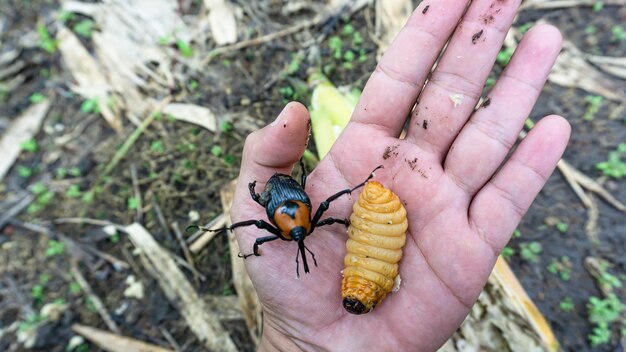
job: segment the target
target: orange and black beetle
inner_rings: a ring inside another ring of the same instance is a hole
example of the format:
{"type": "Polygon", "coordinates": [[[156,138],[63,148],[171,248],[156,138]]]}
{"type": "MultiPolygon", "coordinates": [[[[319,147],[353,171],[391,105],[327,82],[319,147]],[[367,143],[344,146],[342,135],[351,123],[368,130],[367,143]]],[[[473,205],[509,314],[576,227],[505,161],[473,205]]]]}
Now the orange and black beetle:
{"type": "Polygon", "coordinates": [[[300,184],[289,175],[278,173],[274,174],[267,182],[263,192],[259,194],[255,192],[256,181],[251,182],[248,186],[252,199],[266,209],[266,213],[271,224],[263,220],[250,220],[234,223],[229,227],[210,231],[232,230],[239,227],[253,226],[269,231],[272,235],[257,238],[253,246],[253,253],[241,255],[244,259],[252,255],[259,256],[259,246],[264,243],[278,239],[298,242],[298,250],[296,260],[297,265],[296,272],[299,278],[299,267],[298,256],[302,255],[305,274],[309,272],[305,250],[311,254],[315,266],[317,266],[315,255],[304,245],[304,239],[312,233],[316,227],[338,223],[349,225],[349,219],[338,219],[330,217],[320,220],[324,212],[328,210],[330,203],[342,195],[350,193],[363,186],[374,176],[374,172],[383,166],[376,167],[366,180],[353,188],[340,191],[330,197],[320,204],[315,214],[311,217],[312,211],[311,203],[305,189],[307,175],[302,160],[299,161],[302,172],[300,184]]]}

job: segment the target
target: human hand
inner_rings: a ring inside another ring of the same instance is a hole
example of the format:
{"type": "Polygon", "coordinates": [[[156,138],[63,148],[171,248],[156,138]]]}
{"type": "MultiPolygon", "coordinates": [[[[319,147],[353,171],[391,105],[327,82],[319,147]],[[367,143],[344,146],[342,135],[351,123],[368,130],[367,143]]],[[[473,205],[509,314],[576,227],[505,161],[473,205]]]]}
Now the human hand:
{"type": "MultiPolygon", "coordinates": [[[[316,254],[318,266],[296,280],[294,263],[297,247],[294,242],[275,241],[260,247],[261,256],[247,258],[246,265],[264,308],[264,328],[261,349],[363,351],[412,351],[435,350],[447,340],[464,319],[488,278],[498,255],[561,157],[569,137],[570,125],[560,116],[548,116],[540,121],[507,159],[508,154],[534,104],[560,48],[561,36],[555,27],[540,25],[528,32],[505,70],[489,94],[490,104],[473,111],[520,0],[475,0],[463,15],[467,2],[456,0],[426,1],[421,3],[389,49],[368,81],[350,122],[329,153],[308,178],[306,188],[314,209],[330,195],[361,183],[377,165],[384,165],[375,178],[398,195],[407,208],[409,225],[400,272],[402,283],[400,290],[390,295],[372,312],[359,316],[349,314],[342,307],[340,290],[346,235],[345,226],[337,224],[316,229],[306,240],[307,247],[316,254]],[[423,84],[446,41],[454,31],[451,41],[424,89],[423,84]],[[406,117],[413,110],[406,139],[398,139],[406,117]]],[[[306,147],[309,131],[309,116],[302,104],[290,103],[272,124],[250,135],[246,141],[240,175],[231,214],[234,222],[252,219],[267,219],[264,209],[250,198],[248,183],[257,180],[257,192],[263,190],[264,182],[277,172],[288,174],[306,147]]],[[[253,226],[235,230],[243,253],[250,253],[255,239],[270,234],[253,226]]],[[[326,214],[341,219],[349,217],[358,192],[335,200],[326,214]]]]}

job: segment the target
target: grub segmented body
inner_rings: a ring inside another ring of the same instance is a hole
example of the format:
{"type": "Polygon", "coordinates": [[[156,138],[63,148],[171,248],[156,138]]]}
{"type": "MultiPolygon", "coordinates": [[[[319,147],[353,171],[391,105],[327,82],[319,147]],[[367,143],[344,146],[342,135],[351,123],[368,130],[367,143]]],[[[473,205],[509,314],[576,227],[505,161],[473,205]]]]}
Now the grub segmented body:
{"type": "Polygon", "coordinates": [[[345,268],[343,272],[342,291],[343,305],[346,310],[354,314],[363,314],[372,310],[392,291],[398,272],[398,263],[402,256],[402,249],[406,240],[406,231],[408,227],[406,211],[397,195],[392,192],[376,181],[369,181],[365,187],[358,200],[354,205],[348,230],[349,239],[346,244],[347,253],[344,259],[345,268]]]}

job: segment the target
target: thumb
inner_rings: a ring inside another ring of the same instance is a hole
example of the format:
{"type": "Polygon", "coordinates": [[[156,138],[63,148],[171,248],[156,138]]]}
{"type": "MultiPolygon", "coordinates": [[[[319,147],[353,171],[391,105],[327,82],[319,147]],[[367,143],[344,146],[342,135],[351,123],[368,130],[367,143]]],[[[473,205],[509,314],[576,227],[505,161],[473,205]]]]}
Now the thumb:
{"type": "Polygon", "coordinates": [[[241,168],[237,188],[237,195],[247,194],[247,187],[248,183],[256,180],[263,185],[275,172],[290,174],[293,166],[302,156],[307,145],[310,131],[310,121],[309,114],[305,106],[297,102],[288,103],[275,120],[269,125],[250,134],[246,139],[243,152],[241,168]]]}

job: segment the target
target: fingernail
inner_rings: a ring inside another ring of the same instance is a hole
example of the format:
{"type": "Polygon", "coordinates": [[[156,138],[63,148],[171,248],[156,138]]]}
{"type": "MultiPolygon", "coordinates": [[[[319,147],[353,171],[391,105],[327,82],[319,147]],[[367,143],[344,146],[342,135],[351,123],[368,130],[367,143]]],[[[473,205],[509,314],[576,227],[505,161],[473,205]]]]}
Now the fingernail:
{"type": "Polygon", "coordinates": [[[288,105],[286,105],[276,118],[270,125],[270,126],[274,126],[280,122],[283,117],[286,113],[288,105]]]}

